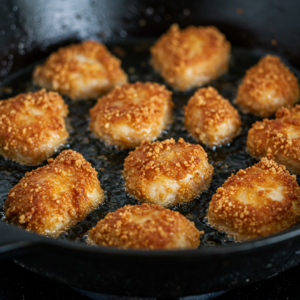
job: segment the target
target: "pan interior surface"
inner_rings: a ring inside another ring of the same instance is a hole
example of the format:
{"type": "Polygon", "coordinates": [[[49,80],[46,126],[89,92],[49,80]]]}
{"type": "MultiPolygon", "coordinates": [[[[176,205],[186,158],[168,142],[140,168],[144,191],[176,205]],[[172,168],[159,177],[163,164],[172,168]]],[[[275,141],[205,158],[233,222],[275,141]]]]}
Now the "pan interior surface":
{"type": "MultiPolygon", "coordinates": [[[[85,243],[90,229],[109,212],[113,211],[128,204],[140,204],[136,200],[126,193],[124,186],[124,180],[121,174],[124,161],[130,150],[121,150],[111,146],[109,147],[94,137],[89,130],[89,109],[95,105],[96,100],[72,102],[70,98],[63,96],[64,100],[69,106],[69,114],[67,120],[69,125],[70,137],[66,146],[59,151],[70,149],[80,152],[92,165],[96,169],[102,187],[105,192],[105,201],[82,221],[67,231],[60,234],[59,239],[72,241],[83,244],[85,243]]],[[[246,143],[247,133],[252,124],[260,118],[239,111],[242,121],[242,133],[229,144],[211,149],[203,147],[208,154],[209,162],[214,166],[214,176],[210,187],[194,200],[188,203],[170,208],[178,211],[194,223],[199,230],[204,230],[205,234],[201,236],[200,248],[230,244],[234,241],[224,233],[207,226],[205,218],[211,197],[231,174],[248,167],[258,162],[246,152],[246,143]]],[[[122,67],[128,75],[130,82],[145,81],[157,82],[161,84],[165,84],[159,74],[153,70],[150,64],[150,57],[149,48],[153,42],[146,41],[129,43],[111,44],[107,46],[111,52],[122,60],[122,67]]],[[[236,95],[237,88],[247,69],[257,63],[260,57],[266,54],[262,52],[233,48],[231,58],[229,72],[210,84],[214,87],[227,99],[232,103],[236,95]]],[[[159,140],[173,138],[177,140],[181,137],[188,142],[196,144],[196,142],[185,129],[183,121],[183,108],[196,89],[185,92],[177,92],[167,85],[167,88],[173,91],[174,110],[175,120],[163,133],[159,140]]],[[[19,182],[26,172],[30,171],[36,167],[23,166],[0,157],[0,213],[1,219],[4,223],[4,203],[10,189],[19,182]]],[[[34,91],[40,89],[32,84],[32,72],[35,65],[32,65],[5,79],[0,87],[0,99],[6,99],[23,92],[34,91]]],[[[289,67],[299,79],[299,72],[293,68],[289,67]]]]}

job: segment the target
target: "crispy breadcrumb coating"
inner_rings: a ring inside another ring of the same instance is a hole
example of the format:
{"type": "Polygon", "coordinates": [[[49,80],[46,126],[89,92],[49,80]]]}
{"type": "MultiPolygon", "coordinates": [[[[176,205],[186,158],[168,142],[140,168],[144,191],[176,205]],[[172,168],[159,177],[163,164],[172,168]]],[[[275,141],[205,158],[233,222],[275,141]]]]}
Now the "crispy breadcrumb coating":
{"type": "Polygon", "coordinates": [[[96,226],[90,232],[89,241],[94,244],[122,248],[149,249],[182,249],[197,248],[200,243],[199,236],[205,232],[199,232],[193,223],[179,213],[164,208],[158,205],[149,204],[133,205],[127,205],[109,214],[103,219],[98,222],[96,226]]]}
{"type": "Polygon", "coordinates": [[[167,32],[163,35],[159,39],[150,50],[151,52],[153,67],[160,72],[165,81],[178,90],[183,91],[195,87],[201,86],[215,79],[227,71],[230,54],[230,44],[222,33],[216,28],[212,26],[204,27],[189,26],[181,31],[177,24],[173,24],[167,32]]]}
{"type": "Polygon", "coordinates": [[[5,202],[5,207],[6,221],[14,224],[30,231],[49,236],[58,236],[60,232],[69,228],[85,218],[89,212],[95,209],[104,199],[104,194],[97,177],[97,172],[92,168],[90,163],[85,160],[81,154],[71,150],[66,150],[61,153],[54,159],[49,159],[47,165],[27,173],[17,185],[11,189],[5,202]]]}
{"type": "Polygon", "coordinates": [[[61,145],[65,144],[68,136],[64,119],[68,113],[68,107],[64,102],[61,96],[54,92],[47,92],[43,89],[33,93],[32,92],[21,94],[13,98],[6,100],[0,101],[0,154],[9,159],[27,165],[37,165],[52,155],[61,145]]]}
{"type": "Polygon", "coordinates": [[[127,76],[120,66],[122,62],[111,54],[103,44],[95,41],[85,41],[79,44],[75,44],[62,48],[51,54],[44,64],[36,67],[33,74],[34,83],[50,90],[54,90],[64,95],[66,95],[74,99],[94,99],[107,92],[115,86],[124,84],[127,80],[127,76]]]}
{"type": "Polygon", "coordinates": [[[246,113],[251,113],[263,117],[268,117],[274,115],[275,113],[280,107],[293,105],[299,101],[299,86],[298,81],[294,74],[282,63],[279,57],[268,55],[262,58],[261,58],[257,65],[253,66],[247,71],[242,83],[239,87],[236,100],[236,104],[246,113]]]}
{"type": "Polygon", "coordinates": [[[168,206],[191,201],[205,189],[210,184],[213,174],[213,167],[208,163],[207,154],[201,146],[187,143],[181,138],[177,143],[172,139],[161,142],[159,141],[153,143],[143,142],[141,146],[130,152],[129,156],[125,159],[123,175],[126,182],[126,188],[128,192],[140,201],[154,203],[164,206],[168,206]]]}
{"type": "Polygon", "coordinates": [[[295,107],[290,109],[282,108],[277,111],[275,120],[270,120],[266,119],[261,122],[254,123],[248,133],[247,142],[247,147],[250,154],[258,159],[264,156],[274,160],[278,163],[285,165],[287,169],[296,174],[300,175],[300,104],[295,107]]]}
{"type": "Polygon", "coordinates": [[[211,87],[206,88],[202,88],[196,91],[189,101],[186,107],[184,107],[185,113],[185,126],[192,135],[194,139],[211,147],[225,144],[229,142],[239,134],[241,125],[241,121],[237,111],[230,103],[230,102],[222,97],[217,90],[211,87]]]}
{"type": "Polygon", "coordinates": [[[208,222],[216,228],[224,231],[229,235],[240,241],[262,237],[282,231],[291,227],[300,221],[300,190],[295,175],[290,175],[284,166],[278,164],[273,161],[263,157],[260,162],[255,165],[244,170],[240,170],[236,175],[231,175],[213,197],[209,205],[208,218],[208,222]]]}
{"type": "Polygon", "coordinates": [[[108,144],[119,146],[121,148],[133,148],[140,145],[143,140],[152,140],[158,137],[162,131],[172,119],[172,111],[173,103],[171,99],[172,93],[163,86],[156,83],[147,82],[145,83],[137,82],[133,84],[126,84],[121,87],[116,87],[107,95],[99,99],[97,104],[90,111],[91,119],[90,128],[93,133],[108,144]]]}

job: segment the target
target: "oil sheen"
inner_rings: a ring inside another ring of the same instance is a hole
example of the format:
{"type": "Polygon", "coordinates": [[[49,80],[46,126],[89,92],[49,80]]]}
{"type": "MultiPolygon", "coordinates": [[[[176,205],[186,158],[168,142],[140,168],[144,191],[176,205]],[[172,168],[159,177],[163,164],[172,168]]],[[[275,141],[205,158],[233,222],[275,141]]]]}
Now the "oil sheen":
{"type": "MultiPolygon", "coordinates": [[[[64,97],[65,101],[69,106],[69,114],[67,120],[69,125],[70,137],[67,144],[60,150],[71,149],[80,152],[92,165],[96,169],[102,187],[105,192],[105,201],[82,221],[67,231],[60,234],[59,239],[66,239],[81,243],[85,243],[89,230],[108,213],[128,204],[134,205],[140,203],[125,192],[124,180],[121,174],[124,161],[130,150],[120,150],[114,147],[108,147],[92,135],[88,128],[89,122],[89,109],[95,105],[96,100],[72,102],[68,97],[64,97]]],[[[214,176],[210,187],[194,200],[188,203],[170,208],[178,211],[190,220],[194,222],[197,228],[206,232],[201,238],[201,247],[208,247],[225,244],[232,243],[232,239],[228,238],[224,233],[211,228],[206,224],[205,219],[210,200],[218,187],[220,187],[229,176],[239,170],[253,165],[256,161],[246,152],[246,143],[247,133],[252,123],[261,119],[249,114],[244,114],[239,110],[242,121],[242,132],[233,142],[224,146],[211,149],[203,147],[208,154],[209,162],[214,166],[214,176]]],[[[109,50],[122,60],[122,67],[128,75],[130,82],[143,81],[157,82],[161,84],[165,84],[162,78],[151,67],[149,49],[151,42],[139,42],[114,45],[108,45],[109,50]]],[[[229,72],[210,84],[214,87],[227,99],[232,103],[236,95],[237,88],[247,69],[256,63],[266,53],[233,48],[230,64],[229,72]]],[[[173,91],[174,111],[174,121],[163,133],[159,140],[173,138],[177,140],[181,137],[189,143],[196,143],[194,139],[190,136],[184,127],[183,118],[183,108],[196,89],[185,92],[177,92],[167,85],[167,88],[173,91]]],[[[4,221],[4,214],[3,205],[9,191],[12,187],[18,183],[25,173],[37,167],[23,166],[0,157],[0,212],[1,220],[4,221]]],[[[32,84],[32,72],[35,66],[30,66],[8,77],[2,84],[0,88],[0,96],[3,100],[23,92],[34,91],[40,89],[32,84]]],[[[298,77],[298,72],[289,66],[298,77]]]]}

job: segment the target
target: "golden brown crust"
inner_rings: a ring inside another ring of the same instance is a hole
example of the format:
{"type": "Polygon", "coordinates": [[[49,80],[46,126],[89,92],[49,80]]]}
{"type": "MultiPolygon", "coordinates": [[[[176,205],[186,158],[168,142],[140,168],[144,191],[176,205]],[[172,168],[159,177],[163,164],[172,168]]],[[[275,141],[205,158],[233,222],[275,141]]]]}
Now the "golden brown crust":
{"type": "Polygon", "coordinates": [[[296,176],[291,176],[284,166],[278,164],[273,161],[263,157],[260,162],[255,165],[244,170],[240,170],[236,175],[231,175],[213,197],[209,205],[208,218],[208,222],[216,228],[223,231],[241,241],[265,236],[276,233],[289,228],[293,226],[300,221],[300,189],[296,180],[296,176]]]}
{"type": "Polygon", "coordinates": [[[169,30],[163,35],[159,39],[150,50],[152,57],[153,67],[160,72],[165,81],[178,90],[186,90],[190,88],[203,85],[216,78],[227,71],[230,52],[230,44],[219,30],[213,26],[203,27],[190,26],[181,31],[177,24],[173,24],[169,30]]]}
{"type": "Polygon", "coordinates": [[[173,204],[191,201],[209,185],[213,175],[213,168],[208,162],[207,155],[203,148],[199,145],[188,144],[181,138],[177,143],[172,139],[161,142],[159,141],[153,143],[143,142],[141,146],[137,148],[125,159],[123,175],[126,182],[126,188],[128,192],[141,201],[146,202],[150,202],[166,206],[175,205],[173,204]]]}
{"type": "Polygon", "coordinates": [[[133,206],[128,205],[108,214],[104,219],[99,221],[95,227],[90,232],[89,238],[91,242],[99,245],[123,248],[148,249],[178,249],[197,248],[200,243],[199,237],[202,232],[199,232],[193,223],[177,212],[166,209],[158,205],[147,204],[133,206]]]}
{"type": "Polygon", "coordinates": [[[37,66],[34,71],[33,78],[35,83],[40,86],[48,89],[57,91],[62,94],[67,95],[74,99],[83,99],[96,98],[116,86],[127,82],[127,76],[120,67],[121,61],[112,55],[103,44],[95,41],[85,41],[79,44],[74,44],[60,49],[49,56],[44,65],[37,66]]]}
{"type": "Polygon", "coordinates": [[[300,104],[295,107],[290,109],[282,108],[277,111],[275,120],[270,120],[266,119],[261,122],[254,123],[248,133],[247,142],[247,147],[250,154],[258,159],[264,156],[286,166],[292,173],[300,174],[300,104]]]}
{"type": "Polygon", "coordinates": [[[190,98],[186,107],[184,107],[185,113],[185,126],[195,139],[211,147],[228,143],[240,133],[241,122],[237,110],[231,105],[229,101],[225,99],[219,94],[217,90],[211,87],[207,88],[202,88],[196,91],[192,97],[190,98]]]}
{"type": "Polygon", "coordinates": [[[238,104],[244,112],[248,113],[249,112],[262,117],[268,117],[274,115],[277,110],[281,107],[294,105],[299,99],[299,86],[298,81],[294,74],[282,63],[279,57],[268,55],[259,60],[257,65],[253,66],[247,71],[242,83],[239,87],[236,100],[236,104],[238,104]]]}
{"type": "Polygon", "coordinates": [[[99,99],[96,105],[90,111],[91,118],[90,129],[96,136],[110,144],[116,145],[122,148],[133,148],[141,144],[142,140],[152,140],[160,135],[161,132],[171,120],[173,103],[171,99],[172,93],[163,86],[156,83],[146,82],[145,83],[137,82],[133,84],[126,84],[120,87],[116,87],[107,95],[99,99]]]}
{"type": "Polygon", "coordinates": [[[12,223],[28,230],[41,234],[52,236],[57,236],[62,231],[67,229],[86,217],[87,214],[98,206],[104,199],[104,194],[97,177],[97,172],[92,168],[90,163],[85,160],[81,154],[71,150],[66,150],[59,154],[56,159],[48,159],[49,164],[27,173],[16,186],[11,189],[5,202],[5,207],[6,221],[12,223]]]}
{"type": "Polygon", "coordinates": [[[68,107],[64,102],[60,95],[54,92],[47,92],[43,89],[33,93],[20,94],[13,98],[6,100],[0,101],[0,154],[7,158],[26,165],[37,165],[52,155],[57,148],[66,142],[68,135],[64,119],[68,113],[68,107]]]}

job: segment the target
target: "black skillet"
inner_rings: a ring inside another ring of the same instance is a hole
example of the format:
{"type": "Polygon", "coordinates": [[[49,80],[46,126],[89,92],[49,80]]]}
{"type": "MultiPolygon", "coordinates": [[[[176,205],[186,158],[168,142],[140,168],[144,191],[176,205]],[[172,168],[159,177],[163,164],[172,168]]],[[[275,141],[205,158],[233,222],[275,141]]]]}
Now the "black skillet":
{"type": "MultiPolygon", "coordinates": [[[[2,0],[0,14],[0,71],[2,83],[1,98],[10,96],[9,89],[3,87],[18,77],[18,71],[45,57],[59,46],[75,41],[91,38],[96,38],[110,44],[137,43],[157,39],[172,23],[177,22],[181,26],[214,24],[227,36],[234,47],[244,47],[255,53],[277,53],[295,68],[300,70],[300,24],[297,19],[300,6],[298,1],[213,1],[132,1],[126,0],[110,1],[14,0],[2,0]]],[[[300,230],[299,226],[279,234],[258,240],[241,244],[231,243],[224,238],[219,239],[225,243],[211,248],[207,240],[202,241],[204,246],[197,250],[181,251],[145,251],[123,250],[99,247],[88,247],[80,240],[70,241],[63,237],[57,240],[48,238],[30,233],[0,221],[0,258],[10,258],[26,268],[42,275],[72,286],[102,293],[146,297],[178,297],[228,289],[254,282],[282,271],[300,262],[300,230]]],[[[27,169],[20,168],[16,164],[0,160],[1,172],[13,173],[16,183],[27,169]]],[[[0,188],[1,198],[5,197],[11,183],[0,178],[1,182],[0,188]]],[[[22,84],[30,81],[30,72],[25,72],[16,82],[23,88],[22,84]]],[[[235,63],[241,63],[248,52],[233,50],[238,58],[235,63]]],[[[111,47],[122,57],[122,48],[111,47]]],[[[244,163],[236,163],[236,169],[244,163]]],[[[201,203],[201,197],[193,203],[201,203]]],[[[135,203],[133,199],[128,199],[129,203],[135,203]]],[[[222,81],[215,85],[220,88],[222,81]]],[[[174,208],[183,212],[184,208],[174,208]]],[[[198,226],[206,226],[199,221],[198,226]]],[[[117,209],[113,205],[110,210],[117,209]]],[[[231,162],[234,163],[234,154],[231,162]]]]}

